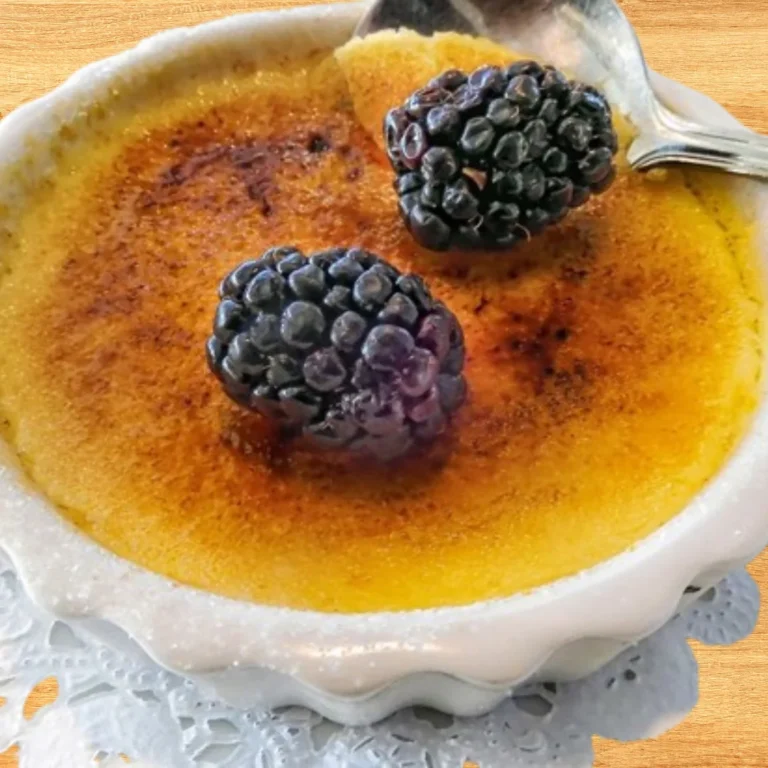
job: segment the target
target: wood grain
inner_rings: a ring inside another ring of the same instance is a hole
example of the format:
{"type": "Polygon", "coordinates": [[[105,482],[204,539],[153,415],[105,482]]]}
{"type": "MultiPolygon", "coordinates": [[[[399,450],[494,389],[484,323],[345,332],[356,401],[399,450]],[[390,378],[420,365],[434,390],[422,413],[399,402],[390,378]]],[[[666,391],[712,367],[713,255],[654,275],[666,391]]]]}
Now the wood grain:
{"type": "MultiPolygon", "coordinates": [[[[233,13],[301,4],[304,0],[65,0],[0,0],[0,117],[23,102],[46,93],[82,65],[124,49],[158,30],[197,23],[233,13]]],[[[768,6],[764,0],[687,0],[669,3],[658,0],[623,0],[622,5],[637,29],[652,67],[715,98],[751,127],[768,134],[768,6]]],[[[597,768],[763,768],[768,767],[768,733],[763,708],[768,675],[768,618],[764,614],[754,635],[734,648],[696,648],[701,668],[700,702],[686,722],[658,740],[625,745],[596,739],[597,768]]],[[[761,585],[768,586],[768,554],[755,561],[750,570],[761,585]]],[[[39,709],[52,696],[52,686],[40,686],[29,710],[39,709]]],[[[16,766],[15,754],[0,755],[0,768],[16,766]]]]}

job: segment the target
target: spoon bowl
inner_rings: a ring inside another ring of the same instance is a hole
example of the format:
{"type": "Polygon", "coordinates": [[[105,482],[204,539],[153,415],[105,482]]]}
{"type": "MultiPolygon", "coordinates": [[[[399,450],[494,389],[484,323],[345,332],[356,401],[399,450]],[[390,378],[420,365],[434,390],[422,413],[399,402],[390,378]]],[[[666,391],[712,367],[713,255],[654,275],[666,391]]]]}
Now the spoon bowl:
{"type": "Polygon", "coordinates": [[[614,0],[377,0],[361,20],[356,32],[359,37],[382,29],[408,28],[424,34],[452,30],[493,39],[518,52],[551,64],[601,88],[618,108],[630,118],[638,132],[627,153],[630,166],[641,171],[668,163],[684,163],[714,168],[728,172],[768,179],[768,139],[747,130],[729,131],[698,125],[675,114],[660,101],[651,85],[648,68],[637,36],[631,24],[614,0]]]}

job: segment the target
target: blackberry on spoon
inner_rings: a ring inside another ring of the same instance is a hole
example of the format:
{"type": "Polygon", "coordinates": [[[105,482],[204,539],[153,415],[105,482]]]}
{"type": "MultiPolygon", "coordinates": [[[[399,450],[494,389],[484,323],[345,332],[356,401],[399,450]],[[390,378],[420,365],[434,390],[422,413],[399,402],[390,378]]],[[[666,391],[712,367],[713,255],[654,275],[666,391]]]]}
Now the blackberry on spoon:
{"type": "Polygon", "coordinates": [[[615,173],[613,158],[619,146],[608,101],[596,88],[568,79],[555,68],[523,60],[505,68],[486,66],[468,74],[453,69],[441,74],[387,115],[384,127],[389,158],[394,169],[401,216],[417,242],[433,250],[459,250],[508,248],[564,218],[570,209],[583,205],[591,196],[609,188],[615,173]]]}

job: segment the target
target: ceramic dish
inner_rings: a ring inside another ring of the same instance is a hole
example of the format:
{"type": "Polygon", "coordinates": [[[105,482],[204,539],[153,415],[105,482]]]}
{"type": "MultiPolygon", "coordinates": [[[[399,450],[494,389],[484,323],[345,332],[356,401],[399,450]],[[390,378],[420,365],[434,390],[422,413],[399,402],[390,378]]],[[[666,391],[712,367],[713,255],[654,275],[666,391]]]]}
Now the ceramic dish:
{"type": "MultiPolygon", "coordinates": [[[[762,403],[745,438],[715,479],[673,520],[631,550],[578,575],[520,595],[461,607],[407,612],[339,615],[276,608],[235,601],[176,584],[112,555],[73,529],[24,479],[8,446],[0,445],[0,544],[10,555],[32,597],[42,606],[116,642],[127,635],[162,665],[211,686],[215,694],[243,708],[305,705],[343,723],[364,723],[382,718],[400,707],[419,703],[460,715],[475,715],[493,708],[513,686],[529,680],[566,680],[586,676],[629,644],[649,635],[676,613],[689,585],[705,588],[758,554],[768,539],[768,403],[762,391],[762,403]]],[[[13,226],[14,214],[24,203],[24,187],[40,183],[55,168],[54,144],[95,99],[111,91],[127,104],[145,83],[167,76],[179,77],[217,62],[255,60],[272,52],[336,47],[349,39],[365,6],[342,4],[236,17],[198,27],[165,32],[120,55],[85,68],[50,95],[21,108],[0,123],[0,169],[23,168],[24,184],[6,186],[0,193],[0,237],[13,226]]],[[[733,127],[735,121],[708,98],[656,76],[655,83],[665,100],[681,113],[699,121],[733,127]]],[[[768,192],[753,182],[733,181],[736,192],[755,221],[768,221],[768,192]]],[[[759,233],[763,264],[768,268],[768,224],[759,233]]]]}

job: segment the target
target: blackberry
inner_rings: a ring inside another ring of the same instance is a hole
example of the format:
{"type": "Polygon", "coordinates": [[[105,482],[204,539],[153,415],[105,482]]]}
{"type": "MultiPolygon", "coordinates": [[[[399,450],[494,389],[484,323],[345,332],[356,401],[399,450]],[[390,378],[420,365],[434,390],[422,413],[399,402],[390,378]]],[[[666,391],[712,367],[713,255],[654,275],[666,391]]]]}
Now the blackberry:
{"type": "Polygon", "coordinates": [[[417,242],[433,250],[451,250],[507,248],[567,216],[568,212],[609,187],[615,175],[613,158],[619,146],[608,101],[596,88],[566,78],[558,69],[523,60],[505,68],[485,66],[468,75],[457,70],[445,72],[411,95],[402,106],[389,111],[384,126],[389,158],[395,171],[400,213],[417,242]]]}
{"type": "Polygon", "coordinates": [[[282,422],[287,429],[308,438],[318,445],[364,451],[386,461],[402,455],[417,442],[430,440],[443,431],[451,414],[459,408],[466,394],[463,332],[454,314],[432,296],[423,281],[416,275],[405,275],[375,255],[357,248],[327,250],[307,257],[294,247],[278,247],[238,266],[221,283],[212,334],[207,343],[207,361],[229,396],[237,403],[282,422]]]}

